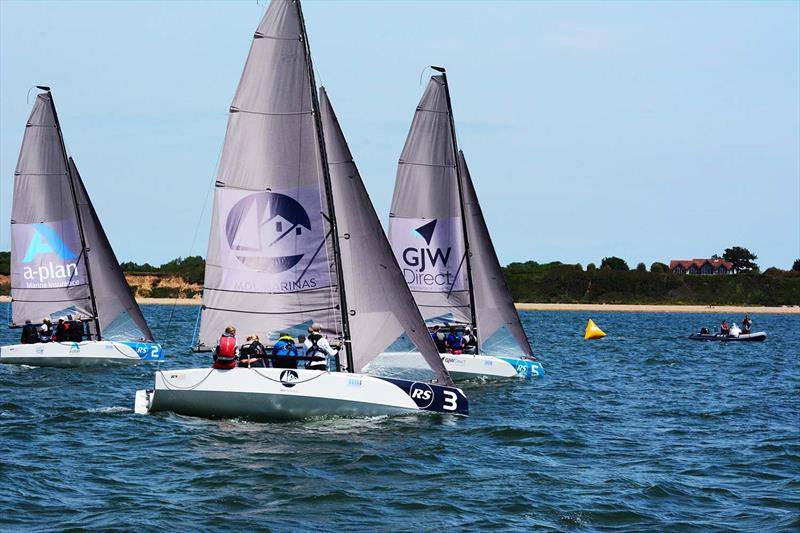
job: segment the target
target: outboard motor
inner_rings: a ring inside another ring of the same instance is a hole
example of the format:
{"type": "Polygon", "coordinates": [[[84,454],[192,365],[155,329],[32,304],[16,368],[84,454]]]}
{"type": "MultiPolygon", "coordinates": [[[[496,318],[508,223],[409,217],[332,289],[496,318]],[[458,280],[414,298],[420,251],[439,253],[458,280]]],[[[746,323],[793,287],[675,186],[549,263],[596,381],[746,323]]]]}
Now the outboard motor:
{"type": "Polygon", "coordinates": [[[708,328],[704,327],[700,329],[700,334],[705,335],[710,334],[710,332],[708,328]]]}

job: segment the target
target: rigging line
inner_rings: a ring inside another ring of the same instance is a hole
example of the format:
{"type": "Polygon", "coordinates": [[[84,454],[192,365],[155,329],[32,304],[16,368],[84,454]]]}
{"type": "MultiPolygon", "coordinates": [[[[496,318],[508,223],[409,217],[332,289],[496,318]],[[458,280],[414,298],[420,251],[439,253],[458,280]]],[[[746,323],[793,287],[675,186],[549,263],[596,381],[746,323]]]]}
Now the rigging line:
{"type": "Polygon", "coordinates": [[[329,230],[328,234],[324,238],[312,257],[308,264],[299,277],[298,276],[297,282],[300,282],[304,277],[306,273],[311,266],[324,245],[326,244],[329,235],[331,234],[332,230],[329,230]]]}
{"type": "Polygon", "coordinates": [[[160,370],[156,371],[161,374],[162,374],[162,378],[166,388],[170,390],[192,390],[198,387],[205,381],[210,377],[214,370],[215,369],[211,368],[204,378],[195,384],[187,387],[182,387],[174,385],[171,385],[164,375],[164,371],[160,370]]]}
{"type": "Polygon", "coordinates": [[[449,289],[447,293],[448,299],[452,293],[459,274],[465,261],[466,257],[466,252],[465,252],[453,277],[453,281],[450,285],[449,289]]]}
{"type": "MultiPolygon", "coordinates": [[[[199,219],[194,232],[187,257],[189,257],[194,249],[200,226],[206,211],[209,197],[211,192],[215,187],[215,181],[211,181],[206,193],[199,219]]],[[[167,325],[166,331],[169,331],[173,320],[178,300],[186,284],[184,282],[179,288],[173,301],[167,325]]],[[[214,175],[217,174],[223,148],[224,147],[220,147],[216,163],[214,169],[214,175]]],[[[198,313],[198,318],[202,311],[202,305],[198,313]]]]}

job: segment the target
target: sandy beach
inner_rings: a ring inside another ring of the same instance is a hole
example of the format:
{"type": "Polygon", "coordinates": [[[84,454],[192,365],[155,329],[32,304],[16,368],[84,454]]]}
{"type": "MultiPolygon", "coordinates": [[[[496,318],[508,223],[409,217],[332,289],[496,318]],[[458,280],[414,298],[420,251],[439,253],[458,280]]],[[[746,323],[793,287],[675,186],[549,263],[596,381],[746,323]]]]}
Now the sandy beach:
{"type": "MultiPolygon", "coordinates": [[[[538,311],[580,311],[603,312],[658,312],[681,313],[760,314],[800,314],[800,306],[790,306],[776,307],[727,305],[723,306],[701,305],[644,305],[622,304],[577,304],[555,303],[515,303],[517,310],[538,311]]],[[[198,298],[189,299],[185,298],[136,298],[137,303],[151,305],[200,305],[202,301],[198,298]]],[[[9,296],[0,296],[0,303],[6,303],[11,301],[9,296]]]]}

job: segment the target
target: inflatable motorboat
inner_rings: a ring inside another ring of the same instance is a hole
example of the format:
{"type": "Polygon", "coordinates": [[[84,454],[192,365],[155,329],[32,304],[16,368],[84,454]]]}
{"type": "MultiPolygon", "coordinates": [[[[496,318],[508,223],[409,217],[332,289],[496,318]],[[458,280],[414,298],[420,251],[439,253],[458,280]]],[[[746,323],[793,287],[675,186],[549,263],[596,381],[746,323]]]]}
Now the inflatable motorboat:
{"type": "Polygon", "coordinates": [[[744,333],[734,324],[731,328],[729,334],[719,333],[712,333],[706,328],[702,328],[700,333],[691,334],[688,338],[691,340],[716,341],[727,342],[742,341],[753,341],[758,342],[766,340],[766,332],[744,333]]]}

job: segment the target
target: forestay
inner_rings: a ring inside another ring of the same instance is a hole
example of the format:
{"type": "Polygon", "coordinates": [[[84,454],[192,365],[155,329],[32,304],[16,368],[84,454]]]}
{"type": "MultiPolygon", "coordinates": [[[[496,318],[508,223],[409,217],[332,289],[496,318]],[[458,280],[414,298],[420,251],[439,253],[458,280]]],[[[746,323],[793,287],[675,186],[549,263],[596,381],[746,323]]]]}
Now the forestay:
{"type": "Polygon", "coordinates": [[[404,277],[425,320],[438,319],[463,323],[472,323],[462,218],[458,187],[455,152],[444,77],[433,75],[419,103],[399,161],[395,187],[390,214],[389,238],[404,277]]]}
{"type": "Polygon", "coordinates": [[[91,331],[96,336],[99,323],[101,336],[110,340],[152,340],[152,335],[132,296],[74,164],[68,164],[60,128],[51,93],[47,91],[37,95],[25,132],[15,175],[12,215],[11,285],[12,301],[12,326],[22,326],[27,320],[37,324],[45,317],[53,319],[70,314],[96,318],[91,324],[91,331]]]}
{"type": "Polygon", "coordinates": [[[451,381],[411,294],[396,262],[393,253],[356,166],[325,90],[320,89],[320,106],[334,203],[337,207],[337,231],[339,235],[342,270],[346,289],[354,368],[359,372],[379,354],[385,351],[400,338],[407,338],[412,344],[411,351],[421,353],[420,368],[431,366],[439,380],[447,384],[451,381]]]}
{"type": "Polygon", "coordinates": [[[291,1],[279,0],[270,4],[255,34],[244,70],[231,107],[225,141],[217,177],[210,238],[208,247],[199,344],[212,348],[226,326],[234,325],[242,335],[258,334],[263,340],[282,331],[300,335],[313,321],[321,324],[326,334],[341,337],[342,329],[337,282],[321,160],[312,102],[312,85],[307,67],[298,8],[291,1]]]}
{"type": "Polygon", "coordinates": [[[463,153],[459,151],[458,157],[459,171],[462,182],[463,200],[467,231],[471,254],[471,269],[473,280],[476,320],[478,324],[484,351],[488,350],[490,345],[494,345],[502,351],[503,330],[507,331],[526,355],[532,356],[533,352],[521,324],[492,242],[463,153]]]}

